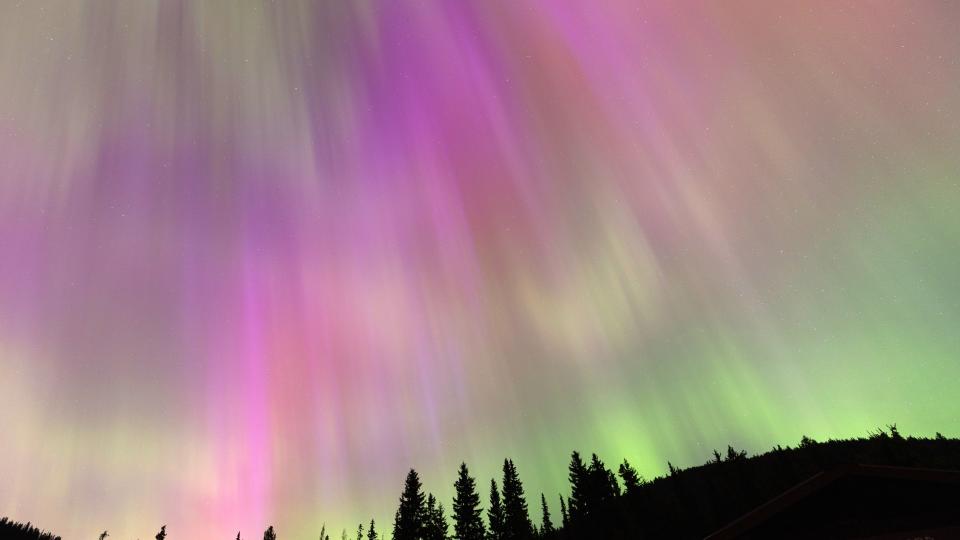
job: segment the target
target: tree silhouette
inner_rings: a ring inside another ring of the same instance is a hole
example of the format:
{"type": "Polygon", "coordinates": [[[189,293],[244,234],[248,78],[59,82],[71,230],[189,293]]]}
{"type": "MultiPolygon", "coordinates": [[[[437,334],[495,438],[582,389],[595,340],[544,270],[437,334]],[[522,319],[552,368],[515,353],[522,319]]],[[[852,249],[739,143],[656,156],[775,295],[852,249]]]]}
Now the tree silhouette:
{"type": "Polygon", "coordinates": [[[490,506],[488,510],[489,532],[489,538],[492,540],[503,540],[506,536],[504,508],[501,499],[498,487],[494,479],[491,479],[490,498],[490,506]]]}
{"type": "Polygon", "coordinates": [[[624,484],[624,490],[627,495],[633,495],[638,492],[643,480],[634,467],[625,459],[622,464],[620,464],[618,472],[624,484]]]}
{"type": "Polygon", "coordinates": [[[619,487],[617,483],[616,478],[612,472],[608,470],[595,452],[592,456],[591,463],[589,470],[589,496],[593,499],[588,505],[597,508],[606,505],[613,499],[619,495],[619,487]]]}
{"type": "Polygon", "coordinates": [[[105,540],[109,535],[107,530],[105,530],[100,534],[99,539],[100,540],[105,540]]]}
{"type": "Polygon", "coordinates": [[[398,508],[396,512],[393,533],[393,540],[421,540],[423,532],[426,512],[425,497],[419,477],[415,470],[411,469],[407,476],[404,489],[401,495],[398,508]]]}
{"type": "Polygon", "coordinates": [[[544,494],[541,493],[542,518],[542,522],[540,531],[542,535],[548,535],[553,534],[555,530],[544,494]]]}
{"type": "Polygon", "coordinates": [[[442,503],[439,503],[432,494],[428,494],[425,522],[425,528],[423,536],[424,540],[446,540],[447,536],[448,527],[442,503]]]}
{"type": "Polygon", "coordinates": [[[568,498],[567,505],[570,522],[575,523],[586,517],[589,513],[589,486],[588,471],[578,452],[574,451],[571,455],[571,459],[568,469],[569,473],[568,476],[571,486],[571,493],[568,498]]]}
{"type": "Polygon", "coordinates": [[[158,533],[155,537],[155,540],[165,540],[166,536],[166,530],[165,532],[166,525],[163,525],[158,533]]]}
{"type": "Polygon", "coordinates": [[[745,459],[747,454],[746,451],[738,451],[734,449],[731,445],[728,445],[726,461],[737,461],[743,459],[745,459]]]}
{"type": "Polygon", "coordinates": [[[263,536],[263,540],[276,540],[276,534],[274,530],[274,528],[271,524],[265,531],[263,536]]]}
{"type": "Polygon", "coordinates": [[[570,523],[569,522],[569,518],[567,506],[564,499],[562,495],[559,495],[561,513],[562,521],[562,527],[565,529],[569,528],[570,523]]]}
{"type": "Polygon", "coordinates": [[[367,532],[367,540],[379,540],[378,534],[377,534],[375,526],[375,522],[372,518],[367,532]]]}
{"type": "Polygon", "coordinates": [[[453,515],[455,536],[459,540],[482,540],[487,536],[482,518],[482,509],[480,505],[480,496],[476,489],[475,479],[470,476],[465,463],[461,463],[458,473],[458,478],[454,484],[455,494],[453,501],[453,515]]]}
{"type": "Polygon", "coordinates": [[[356,540],[363,540],[364,532],[363,524],[362,523],[358,525],[356,540]]]}
{"type": "Polygon", "coordinates": [[[587,470],[587,501],[586,505],[589,511],[585,518],[587,528],[601,536],[610,536],[617,526],[614,522],[613,508],[616,500],[620,493],[619,486],[612,471],[606,468],[601,459],[594,453],[591,457],[591,462],[587,470]]]}
{"type": "Polygon", "coordinates": [[[507,540],[524,539],[532,537],[533,530],[524,493],[523,487],[514,464],[511,459],[505,459],[503,467],[503,496],[505,531],[507,540]]]}

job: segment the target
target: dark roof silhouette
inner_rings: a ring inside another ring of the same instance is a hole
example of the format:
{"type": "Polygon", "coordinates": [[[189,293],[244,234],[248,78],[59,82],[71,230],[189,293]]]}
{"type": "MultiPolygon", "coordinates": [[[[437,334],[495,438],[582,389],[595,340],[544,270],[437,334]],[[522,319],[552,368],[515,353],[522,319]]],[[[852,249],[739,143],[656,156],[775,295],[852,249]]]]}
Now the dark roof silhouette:
{"type": "Polygon", "coordinates": [[[763,504],[710,535],[705,540],[718,540],[760,538],[828,538],[844,539],[867,538],[960,538],[960,471],[869,465],[840,465],[828,471],[821,472],[763,504]]]}

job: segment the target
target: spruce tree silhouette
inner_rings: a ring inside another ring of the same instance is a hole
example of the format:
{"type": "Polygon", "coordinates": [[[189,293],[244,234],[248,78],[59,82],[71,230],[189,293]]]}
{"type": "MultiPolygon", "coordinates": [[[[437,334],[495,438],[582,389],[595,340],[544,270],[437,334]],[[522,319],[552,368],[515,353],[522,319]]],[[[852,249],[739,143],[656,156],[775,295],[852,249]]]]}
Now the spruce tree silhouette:
{"type": "Polygon", "coordinates": [[[455,535],[458,540],[484,540],[486,532],[482,517],[482,509],[480,505],[480,496],[476,489],[475,479],[470,476],[465,463],[461,463],[458,473],[458,478],[454,484],[455,494],[453,501],[453,514],[455,535]]]}
{"type": "Polygon", "coordinates": [[[263,536],[263,540],[276,540],[276,534],[274,530],[274,528],[271,524],[265,531],[263,536]]]}
{"type": "Polygon", "coordinates": [[[541,492],[542,522],[540,532],[542,536],[550,535],[555,532],[555,528],[552,522],[550,512],[544,494],[541,492]]]}
{"type": "Polygon", "coordinates": [[[571,456],[571,460],[568,469],[569,472],[568,476],[571,486],[571,492],[568,498],[567,505],[570,523],[576,524],[588,515],[590,511],[589,504],[589,486],[588,471],[578,452],[574,451],[571,456]]]}
{"type": "Polygon", "coordinates": [[[363,524],[362,523],[358,525],[356,540],[365,540],[363,539],[364,533],[363,524]]]}
{"type": "Polygon", "coordinates": [[[102,532],[99,537],[99,540],[105,540],[109,535],[107,530],[106,530],[102,532]]]}
{"type": "Polygon", "coordinates": [[[393,540],[421,540],[425,523],[426,511],[425,497],[419,477],[415,470],[411,469],[406,478],[404,490],[400,497],[399,506],[396,512],[393,533],[393,540]]]}
{"type": "Polygon", "coordinates": [[[166,530],[165,532],[166,525],[163,525],[158,533],[155,537],[155,540],[165,540],[166,536],[166,530]]]}
{"type": "Polygon", "coordinates": [[[570,524],[567,506],[563,497],[561,493],[559,496],[561,513],[562,520],[561,524],[564,529],[568,529],[570,524]]]}
{"type": "Polygon", "coordinates": [[[746,451],[738,451],[734,449],[731,445],[728,445],[726,460],[727,462],[741,460],[746,458],[747,454],[746,451]]]}
{"type": "Polygon", "coordinates": [[[240,531],[238,531],[236,538],[236,540],[241,540],[240,533],[240,531]]]}
{"type": "Polygon", "coordinates": [[[446,540],[447,537],[448,527],[442,503],[438,502],[432,494],[428,494],[425,524],[425,528],[423,536],[424,540],[446,540]]]}
{"type": "Polygon", "coordinates": [[[595,452],[592,456],[591,463],[588,471],[589,479],[589,496],[592,500],[587,505],[593,508],[597,508],[604,507],[619,495],[619,487],[615,477],[612,472],[608,470],[595,452]]]}
{"type": "Polygon", "coordinates": [[[377,534],[375,526],[375,522],[372,518],[367,532],[367,540],[379,540],[378,534],[377,534]]]}
{"type": "Polygon", "coordinates": [[[643,479],[632,465],[626,459],[620,464],[618,472],[624,484],[624,491],[626,495],[634,495],[638,492],[643,481],[643,479]]]}
{"type": "Polygon", "coordinates": [[[614,521],[614,508],[616,500],[620,493],[619,486],[612,471],[606,468],[601,459],[594,453],[591,457],[591,462],[587,471],[587,501],[586,505],[590,512],[585,517],[585,525],[587,529],[601,536],[611,536],[618,526],[614,521]]]}
{"type": "Polygon", "coordinates": [[[488,510],[489,532],[489,540],[502,540],[506,538],[505,517],[504,508],[501,499],[498,487],[494,479],[491,479],[490,498],[490,506],[488,510]]]}
{"type": "Polygon", "coordinates": [[[505,532],[507,540],[518,540],[532,538],[533,530],[524,493],[523,487],[514,464],[511,459],[505,459],[503,467],[503,497],[505,532]]]}

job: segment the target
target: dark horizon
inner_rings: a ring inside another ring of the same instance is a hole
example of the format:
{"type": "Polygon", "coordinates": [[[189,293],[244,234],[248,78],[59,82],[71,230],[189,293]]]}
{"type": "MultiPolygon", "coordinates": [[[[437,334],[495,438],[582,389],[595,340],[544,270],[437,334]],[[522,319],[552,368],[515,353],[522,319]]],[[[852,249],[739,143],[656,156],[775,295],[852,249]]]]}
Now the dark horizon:
{"type": "MultiPolygon", "coordinates": [[[[903,437],[895,424],[873,430],[864,438],[818,442],[805,436],[795,448],[778,445],[767,452],[752,456],[729,445],[724,453],[713,449],[713,460],[683,470],[668,462],[668,474],[647,481],[627,460],[609,469],[595,453],[587,458],[574,451],[568,469],[569,491],[557,494],[553,506],[542,492],[538,498],[526,493],[519,471],[510,459],[504,460],[502,478],[492,480],[485,498],[481,482],[472,477],[466,464],[461,464],[454,486],[453,504],[445,504],[426,491],[414,468],[408,472],[393,523],[362,522],[354,529],[341,529],[347,538],[361,540],[569,540],[585,538],[700,538],[723,539],[816,534],[852,539],[862,534],[920,531],[960,532],[960,445],[960,439],[948,439],[938,432],[933,438],[903,437]],[[836,509],[852,496],[864,503],[850,511],[857,524],[854,530],[836,509]],[[817,505],[818,490],[826,491],[825,501],[817,505]],[[839,492],[829,499],[833,484],[840,484],[839,492]],[[850,484],[860,475],[868,478],[850,484]]],[[[0,536],[5,540],[56,540],[61,537],[3,518],[0,522],[0,536]]],[[[283,527],[266,526],[263,540],[283,539],[283,527]]],[[[320,540],[335,538],[325,525],[318,532],[320,540]]],[[[163,525],[154,540],[167,540],[167,525],[163,525]]],[[[237,532],[237,539],[260,539],[260,535],[237,532]]],[[[98,540],[110,537],[108,528],[98,540]]]]}

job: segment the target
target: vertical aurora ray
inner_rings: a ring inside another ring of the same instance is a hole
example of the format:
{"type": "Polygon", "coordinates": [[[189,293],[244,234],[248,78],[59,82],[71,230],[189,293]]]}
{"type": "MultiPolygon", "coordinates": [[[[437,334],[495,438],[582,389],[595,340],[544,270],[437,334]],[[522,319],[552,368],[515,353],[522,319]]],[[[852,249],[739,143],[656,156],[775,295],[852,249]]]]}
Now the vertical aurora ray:
{"type": "Polygon", "coordinates": [[[323,522],[350,530],[373,515],[386,530],[407,467],[417,467],[427,487],[447,502],[458,462],[466,460],[485,486],[505,455],[514,459],[531,495],[564,491],[568,450],[598,451],[609,463],[626,456],[648,475],[661,474],[666,462],[693,465],[727,442],[756,451],[800,439],[850,436],[892,421],[908,432],[960,435],[960,402],[952,398],[960,372],[960,255],[955,248],[960,237],[960,38],[954,28],[960,9],[952,3],[829,2],[787,6],[745,1],[693,6],[675,2],[277,2],[6,1],[0,5],[0,420],[0,512],[43,524],[68,538],[92,537],[106,527],[114,537],[145,537],[164,522],[177,538],[226,538],[276,525],[284,538],[313,537],[323,522]]]}

